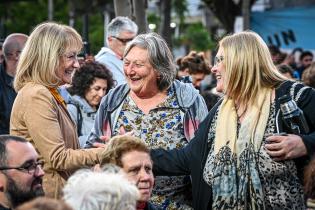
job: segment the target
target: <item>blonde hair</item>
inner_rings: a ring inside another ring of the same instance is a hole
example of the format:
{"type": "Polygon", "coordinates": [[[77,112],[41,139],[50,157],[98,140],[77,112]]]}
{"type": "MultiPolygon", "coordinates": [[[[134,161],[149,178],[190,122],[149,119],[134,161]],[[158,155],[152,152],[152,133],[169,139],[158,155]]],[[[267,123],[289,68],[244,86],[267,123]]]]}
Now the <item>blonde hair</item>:
{"type": "Polygon", "coordinates": [[[17,67],[17,72],[15,77],[14,86],[15,90],[18,91],[28,82],[33,82],[37,84],[41,84],[47,87],[55,87],[59,85],[61,80],[56,74],[57,71],[63,63],[61,58],[68,49],[73,49],[79,52],[82,47],[82,40],[80,35],[72,28],[65,25],[52,22],[45,22],[35,27],[35,28],[29,37],[21,54],[17,67]]]}
{"type": "Polygon", "coordinates": [[[273,62],[268,48],[266,44],[260,36],[254,32],[246,31],[224,37],[220,42],[219,45],[222,49],[224,53],[224,58],[223,63],[225,66],[225,71],[224,90],[227,95],[236,101],[245,104],[249,104],[251,105],[255,103],[257,94],[259,93],[262,88],[274,88],[281,84],[286,79],[277,69],[273,62]]]}

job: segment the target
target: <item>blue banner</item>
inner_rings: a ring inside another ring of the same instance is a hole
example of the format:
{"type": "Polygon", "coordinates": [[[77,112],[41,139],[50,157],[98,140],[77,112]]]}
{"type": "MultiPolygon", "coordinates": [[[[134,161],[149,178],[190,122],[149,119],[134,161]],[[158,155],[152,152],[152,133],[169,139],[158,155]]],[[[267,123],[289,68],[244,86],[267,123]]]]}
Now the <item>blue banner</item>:
{"type": "Polygon", "coordinates": [[[272,44],[280,48],[285,49],[291,49],[299,47],[304,49],[313,50],[315,49],[315,6],[311,6],[307,7],[303,7],[289,8],[278,10],[273,10],[261,12],[251,12],[251,29],[259,34],[265,40],[268,45],[272,44]]]}

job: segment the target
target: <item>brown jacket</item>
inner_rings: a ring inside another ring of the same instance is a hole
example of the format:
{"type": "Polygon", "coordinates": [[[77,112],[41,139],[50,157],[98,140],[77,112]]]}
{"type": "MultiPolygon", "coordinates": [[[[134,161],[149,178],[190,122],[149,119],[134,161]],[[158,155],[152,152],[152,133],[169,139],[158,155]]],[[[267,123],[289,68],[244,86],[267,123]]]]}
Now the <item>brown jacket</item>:
{"type": "Polygon", "coordinates": [[[44,159],[45,163],[44,169],[45,173],[43,184],[45,192],[48,197],[60,198],[63,187],[66,181],[73,172],[78,169],[93,166],[98,163],[102,163],[102,154],[104,149],[100,148],[92,149],[79,149],[79,145],[75,125],[66,109],[62,105],[58,104],[53,96],[46,87],[38,84],[28,83],[18,93],[13,106],[12,111],[10,125],[10,134],[20,136],[25,138],[33,144],[40,156],[44,159]]]}

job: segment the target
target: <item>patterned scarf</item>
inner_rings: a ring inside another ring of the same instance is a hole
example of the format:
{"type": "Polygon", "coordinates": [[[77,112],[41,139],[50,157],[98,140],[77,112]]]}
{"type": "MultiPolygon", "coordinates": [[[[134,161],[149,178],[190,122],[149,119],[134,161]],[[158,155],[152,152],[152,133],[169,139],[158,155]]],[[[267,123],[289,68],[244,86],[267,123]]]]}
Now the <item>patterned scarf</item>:
{"type": "Polygon", "coordinates": [[[226,97],[223,101],[218,114],[214,147],[214,163],[210,171],[212,171],[213,201],[213,209],[264,209],[263,192],[258,172],[258,166],[256,162],[256,154],[260,148],[266,127],[270,109],[272,90],[266,88],[261,91],[257,97],[257,104],[249,108],[239,129],[239,135],[237,136],[238,127],[236,110],[233,100],[226,97]]]}

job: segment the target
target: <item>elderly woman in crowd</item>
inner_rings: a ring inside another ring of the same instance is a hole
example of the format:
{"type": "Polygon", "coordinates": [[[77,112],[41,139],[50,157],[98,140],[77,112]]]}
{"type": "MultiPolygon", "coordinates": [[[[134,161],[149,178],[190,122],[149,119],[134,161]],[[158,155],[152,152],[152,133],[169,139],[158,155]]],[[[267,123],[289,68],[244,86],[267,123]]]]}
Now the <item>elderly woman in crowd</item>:
{"type": "Polygon", "coordinates": [[[67,108],[73,120],[77,126],[77,130],[81,148],[85,145],[88,136],[94,124],[95,116],[101,100],[104,95],[113,87],[114,83],[111,72],[103,65],[97,62],[93,61],[89,61],[84,63],[80,67],[74,74],[72,81],[72,85],[68,89],[69,93],[72,95],[67,103],[67,108]]]}
{"type": "Polygon", "coordinates": [[[43,185],[46,196],[59,198],[62,188],[67,179],[74,171],[83,167],[92,166],[103,162],[103,148],[79,150],[79,143],[75,125],[68,112],[65,103],[57,90],[58,86],[71,82],[72,73],[80,66],[76,57],[82,46],[82,40],[79,34],[72,28],[65,25],[54,23],[44,23],[37,26],[31,34],[21,55],[17,68],[17,72],[14,83],[15,89],[18,93],[13,106],[10,125],[10,134],[23,137],[31,142],[45,162],[44,170],[45,174],[43,181],[43,185]]]}
{"type": "Polygon", "coordinates": [[[94,171],[87,169],[83,169],[78,171],[70,177],[68,181],[63,190],[64,194],[63,198],[67,204],[68,204],[75,210],[136,210],[136,202],[139,196],[139,192],[136,186],[132,183],[128,181],[125,175],[122,171],[115,172],[116,169],[112,170],[104,171],[94,171]]]}
{"type": "Polygon", "coordinates": [[[315,91],[300,84],[288,81],[280,73],[273,64],[268,48],[261,38],[255,32],[241,32],[227,36],[220,41],[219,48],[212,71],[217,79],[217,90],[225,94],[222,100],[214,107],[200,126],[193,139],[185,148],[168,151],[162,149],[152,150],[152,154],[155,175],[172,175],[191,174],[193,191],[194,208],[199,210],[214,209],[305,209],[302,185],[299,174],[307,161],[297,161],[303,158],[307,159],[315,153],[315,114],[314,110],[315,102],[315,91]],[[279,108],[279,98],[285,94],[290,95],[303,111],[311,132],[306,134],[296,135],[284,129],[282,118],[279,108]],[[281,136],[281,132],[289,133],[281,136]]]}
{"type": "Polygon", "coordinates": [[[119,166],[126,173],[128,180],[135,184],[139,188],[140,196],[137,203],[137,210],[155,210],[162,209],[155,206],[149,202],[151,195],[153,187],[154,182],[154,178],[152,170],[153,166],[153,163],[150,156],[150,150],[141,139],[127,135],[123,135],[112,138],[107,147],[105,155],[106,162],[119,166]]]}
{"type": "MultiPolygon", "coordinates": [[[[90,146],[95,140],[95,136],[114,136],[120,134],[121,131],[133,131],[135,136],[141,139],[151,148],[163,148],[167,149],[180,148],[187,144],[192,138],[200,123],[207,114],[207,109],[203,99],[194,88],[191,84],[185,84],[178,81],[174,80],[176,72],[175,67],[171,53],[165,41],[158,35],[154,33],[145,34],[139,35],[127,45],[124,55],[124,68],[127,84],[119,86],[112,90],[103,99],[99,108],[90,140],[86,146],[90,146]]],[[[166,208],[173,209],[179,209],[184,207],[187,202],[189,203],[190,179],[187,175],[179,177],[157,177],[155,189],[153,191],[152,201],[166,208]]]]}

